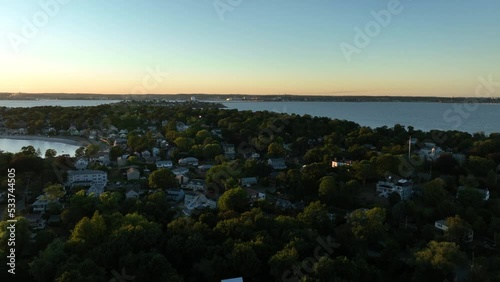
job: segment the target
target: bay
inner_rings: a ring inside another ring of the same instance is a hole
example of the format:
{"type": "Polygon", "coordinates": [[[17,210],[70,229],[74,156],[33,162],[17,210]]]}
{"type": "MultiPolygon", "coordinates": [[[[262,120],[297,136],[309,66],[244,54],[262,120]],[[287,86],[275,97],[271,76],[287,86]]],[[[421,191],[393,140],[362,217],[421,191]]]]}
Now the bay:
{"type": "Polygon", "coordinates": [[[47,149],[53,149],[57,151],[57,155],[68,154],[73,157],[75,156],[75,152],[80,146],[54,141],[48,141],[33,139],[29,140],[19,139],[13,139],[3,138],[2,139],[0,135],[0,150],[7,152],[16,153],[21,151],[22,147],[28,146],[32,146],[36,149],[40,149],[41,155],[43,158],[47,149]]]}
{"type": "Polygon", "coordinates": [[[374,128],[385,126],[391,127],[398,123],[404,126],[412,126],[416,129],[427,131],[435,129],[442,130],[456,130],[470,133],[483,132],[487,134],[500,133],[500,104],[487,104],[483,103],[473,104],[439,103],[415,102],[259,102],[231,101],[222,103],[228,108],[232,109],[256,111],[270,111],[291,114],[307,115],[353,121],[361,125],[374,128]]]}

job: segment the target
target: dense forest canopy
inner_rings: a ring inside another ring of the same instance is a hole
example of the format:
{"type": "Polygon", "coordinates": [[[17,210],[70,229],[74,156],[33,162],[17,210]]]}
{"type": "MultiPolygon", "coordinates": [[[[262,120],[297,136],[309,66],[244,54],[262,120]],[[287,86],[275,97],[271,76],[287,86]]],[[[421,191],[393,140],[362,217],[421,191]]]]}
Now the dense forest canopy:
{"type": "MultiPolygon", "coordinates": [[[[64,192],[62,187],[67,171],[74,169],[74,159],[51,152],[38,152],[32,146],[15,153],[0,152],[0,171],[16,170],[17,198],[26,197],[27,209],[19,212],[16,234],[17,281],[120,281],[117,273],[138,281],[213,281],[240,276],[246,281],[440,281],[457,278],[472,281],[500,281],[500,254],[495,244],[485,241],[500,241],[500,186],[498,182],[500,159],[500,134],[467,133],[458,131],[438,131],[424,132],[408,126],[370,128],[348,121],[307,115],[229,110],[211,104],[135,101],[89,107],[66,107],[0,108],[0,126],[5,132],[24,127],[30,135],[65,135],[71,126],[85,135],[95,130],[100,136],[97,141],[112,143],[107,136],[111,129],[126,130],[126,146],[109,146],[111,166],[92,164],[92,168],[108,172],[114,183],[122,173],[114,161],[125,153],[131,155],[127,164],[151,171],[148,179],[136,183],[149,193],[138,198],[127,198],[123,189],[109,189],[97,198],[78,188],[64,192]],[[165,187],[180,188],[171,170],[157,168],[134,154],[156,147],[159,135],[170,145],[160,151],[160,155],[176,164],[181,158],[194,157],[211,166],[203,175],[208,190],[217,202],[217,209],[203,209],[186,217],[167,199],[165,187]],[[61,204],[50,206],[44,217],[59,215],[62,223],[42,230],[31,230],[24,217],[29,213],[29,199],[41,194],[61,200],[61,204]],[[376,182],[393,178],[409,179],[416,185],[412,197],[405,200],[394,192],[386,198],[366,196],[374,193],[376,182]],[[256,201],[250,197],[251,190],[241,186],[241,178],[255,178],[268,196],[256,201]],[[443,149],[438,158],[423,159],[418,152],[429,145],[443,149]],[[287,168],[275,170],[268,165],[268,159],[285,159],[287,168]],[[233,160],[224,155],[224,144],[234,144],[236,156],[233,160]],[[436,229],[434,223],[443,219],[449,228],[443,232],[436,229]],[[477,189],[488,190],[490,198],[483,200],[477,189]],[[474,241],[464,240],[470,230],[474,231],[474,241]],[[332,161],[347,164],[332,168],[332,161]]],[[[7,272],[6,257],[9,253],[7,223],[0,223],[0,270],[2,281],[13,281],[7,272]]],[[[78,152],[79,156],[90,158],[99,153],[99,147],[90,145],[78,152]]],[[[7,173],[0,174],[2,192],[8,187],[7,173]]]]}

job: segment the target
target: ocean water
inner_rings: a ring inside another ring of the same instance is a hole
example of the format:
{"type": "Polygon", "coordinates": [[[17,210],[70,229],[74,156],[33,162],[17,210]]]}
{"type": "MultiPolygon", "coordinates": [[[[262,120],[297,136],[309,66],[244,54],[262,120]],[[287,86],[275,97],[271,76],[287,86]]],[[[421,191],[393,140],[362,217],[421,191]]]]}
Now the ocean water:
{"type": "Polygon", "coordinates": [[[36,149],[40,149],[41,157],[44,157],[46,149],[53,149],[57,151],[57,155],[68,154],[71,156],[75,156],[75,151],[80,147],[78,146],[72,145],[59,142],[52,141],[32,140],[19,140],[2,138],[0,137],[0,150],[7,152],[15,153],[20,152],[22,147],[31,145],[36,149]]]}
{"type": "MultiPolygon", "coordinates": [[[[237,101],[224,101],[223,104],[230,109],[257,111],[272,111],[282,113],[317,116],[327,117],[353,121],[363,126],[375,127],[386,126],[391,127],[398,123],[404,126],[412,126],[416,129],[427,131],[434,129],[447,130],[457,130],[472,133],[478,132],[491,133],[500,133],[500,104],[474,104],[410,102],[259,102],[237,101]]],[[[56,106],[91,106],[119,102],[118,100],[41,100],[19,101],[10,100],[4,101],[0,100],[0,106],[13,107],[56,106]]]]}
{"type": "Polygon", "coordinates": [[[427,131],[434,129],[445,130],[457,130],[471,133],[482,132],[487,134],[494,133],[500,133],[500,104],[476,104],[405,102],[253,102],[232,101],[222,103],[230,109],[257,111],[272,111],[282,113],[317,116],[353,121],[363,126],[376,127],[386,126],[391,127],[398,123],[404,126],[412,126],[416,129],[427,131]]]}

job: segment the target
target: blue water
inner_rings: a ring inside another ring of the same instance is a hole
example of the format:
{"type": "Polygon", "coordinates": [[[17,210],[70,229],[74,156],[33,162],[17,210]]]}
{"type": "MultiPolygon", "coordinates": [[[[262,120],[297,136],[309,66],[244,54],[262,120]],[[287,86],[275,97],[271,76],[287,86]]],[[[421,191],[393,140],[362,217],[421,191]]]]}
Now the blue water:
{"type": "MultiPolygon", "coordinates": [[[[375,127],[386,126],[391,127],[397,124],[412,126],[416,129],[427,131],[434,129],[447,130],[457,130],[471,133],[482,132],[489,134],[495,132],[500,133],[500,104],[476,104],[433,103],[413,102],[257,102],[231,101],[222,103],[231,109],[258,111],[264,110],[292,114],[319,116],[353,121],[363,126],[375,127]]],[[[14,107],[55,106],[91,106],[119,102],[115,100],[60,100],[0,101],[0,106],[14,107]]]]}
{"type": "Polygon", "coordinates": [[[412,102],[252,102],[232,101],[222,103],[231,109],[258,111],[267,110],[282,113],[328,117],[353,121],[363,126],[376,127],[386,126],[391,127],[397,124],[412,126],[416,129],[427,131],[434,129],[445,130],[457,130],[472,133],[478,132],[491,133],[500,133],[500,104],[474,104],[436,103],[412,102]]]}
{"type": "Polygon", "coordinates": [[[7,152],[15,153],[20,152],[22,147],[31,145],[36,149],[40,149],[41,157],[44,157],[46,149],[53,149],[57,151],[57,155],[68,154],[71,156],[75,156],[75,151],[80,147],[78,146],[72,145],[59,142],[48,141],[34,140],[19,140],[0,138],[0,150],[7,152]]]}

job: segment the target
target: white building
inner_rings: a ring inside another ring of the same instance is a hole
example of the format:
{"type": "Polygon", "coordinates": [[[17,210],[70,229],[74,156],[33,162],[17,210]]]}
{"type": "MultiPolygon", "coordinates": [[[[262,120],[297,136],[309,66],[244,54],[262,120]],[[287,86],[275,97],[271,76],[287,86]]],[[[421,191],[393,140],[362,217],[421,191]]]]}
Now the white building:
{"type": "Polygon", "coordinates": [[[376,192],[379,193],[379,196],[388,198],[389,195],[394,192],[398,193],[401,198],[401,200],[405,200],[410,198],[412,194],[413,185],[411,181],[403,179],[401,179],[396,182],[390,181],[379,181],[376,185],[376,192]]]}
{"type": "Polygon", "coordinates": [[[87,186],[98,185],[105,186],[108,180],[107,177],[107,172],[99,170],[79,170],[75,171],[67,171],[68,177],[67,185],[72,187],[77,186],[87,186]]]}

